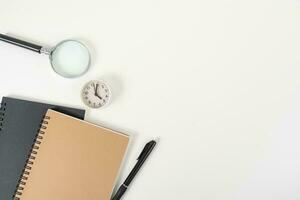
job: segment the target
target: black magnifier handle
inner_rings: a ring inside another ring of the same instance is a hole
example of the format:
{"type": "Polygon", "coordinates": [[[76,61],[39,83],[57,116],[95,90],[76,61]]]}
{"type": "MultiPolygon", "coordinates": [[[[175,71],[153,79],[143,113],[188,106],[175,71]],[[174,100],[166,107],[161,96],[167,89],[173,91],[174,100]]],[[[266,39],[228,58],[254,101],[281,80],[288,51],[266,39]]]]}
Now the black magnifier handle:
{"type": "Polygon", "coordinates": [[[34,44],[18,39],[2,34],[0,34],[0,40],[17,46],[33,51],[39,53],[41,53],[42,48],[43,47],[35,44],[34,44]]]}

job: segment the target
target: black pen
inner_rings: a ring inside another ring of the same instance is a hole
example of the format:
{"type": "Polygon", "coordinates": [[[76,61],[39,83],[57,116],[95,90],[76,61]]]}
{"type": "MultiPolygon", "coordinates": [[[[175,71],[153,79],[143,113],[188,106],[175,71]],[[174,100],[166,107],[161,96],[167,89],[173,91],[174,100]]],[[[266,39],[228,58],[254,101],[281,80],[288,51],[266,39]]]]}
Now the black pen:
{"type": "Polygon", "coordinates": [[[138,160],[132,171],[131,171],[129,175],[126,179],[125,181],[120,187],[114,196],[111,200],[120,200],[126,191],[132,181],[147,159],[156,145],[156,141],[152,140],[146,144],[143,150],[137,160],[138,160]]]}

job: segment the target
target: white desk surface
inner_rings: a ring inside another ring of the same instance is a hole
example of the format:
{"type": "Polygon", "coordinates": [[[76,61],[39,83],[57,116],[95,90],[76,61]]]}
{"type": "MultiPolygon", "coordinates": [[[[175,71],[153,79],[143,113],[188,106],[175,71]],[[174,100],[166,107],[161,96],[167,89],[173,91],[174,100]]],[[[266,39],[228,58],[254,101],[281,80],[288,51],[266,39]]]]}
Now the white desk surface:
{"type": "Polygon", "coordinates": [[[6,33],[43,44],[54,45],[61,40],[69,38],[80,39],[88,44],[92,52],[93,61],[91,70],[83,77],[70,80],[62,78],[53,73],[46,57],[4,43],[0,44],[0,96],[6,95],[77,107],[84,107],[80,97],[80,91],[83,85],[91,79],[102,79],[111,84],[114,95],[112,105],[102,110],[87,110],[87,120],[129,133],[132,137],[132,142],[120,176],[121,181],[127,176],[143,146],[150,139],[160,137],[158,147],[132,185],[124,199],[133,200],[281,200],[299,200],[300,170],[300,36],[300,0],[259,0],[249,1],[227,0],[204,1],[194,0],[150,0],[146,1],[134,0],[87,0],[83,1],[61,0],[42,1],[38,0],[0,0],[0,31],[6,33]]]}

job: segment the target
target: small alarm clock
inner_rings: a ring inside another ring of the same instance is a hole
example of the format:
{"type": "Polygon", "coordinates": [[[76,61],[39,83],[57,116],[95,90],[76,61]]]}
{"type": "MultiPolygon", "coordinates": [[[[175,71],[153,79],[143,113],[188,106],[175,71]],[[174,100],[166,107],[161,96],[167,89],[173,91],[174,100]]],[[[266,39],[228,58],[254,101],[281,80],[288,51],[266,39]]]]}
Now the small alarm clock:
{"type": "Polygon", "coordinates": [[[82,99],[85,104],[89,107],[94,108],[100,108],[105,106],[110,103],[111,97],[111,91],[108,85],[101,81],[95,80],[89,82],[83,87],[82,92],[82,99]]]}

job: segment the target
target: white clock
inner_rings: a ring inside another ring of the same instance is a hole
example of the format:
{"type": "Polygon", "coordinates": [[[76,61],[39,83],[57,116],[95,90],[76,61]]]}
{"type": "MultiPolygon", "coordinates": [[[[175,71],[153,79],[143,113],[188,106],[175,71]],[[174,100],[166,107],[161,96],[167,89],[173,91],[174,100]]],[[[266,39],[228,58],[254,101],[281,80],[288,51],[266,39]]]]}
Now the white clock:
{"type": "Polygon", "coordinates": [[[99,108],[103,107],[109,103],[111,99],[111,91],[108,85],[101,81],[95,80],[88,82],[84,87],[82,91],[82,98],[84,103],[88,106],[92,108],[99,108]]]}

